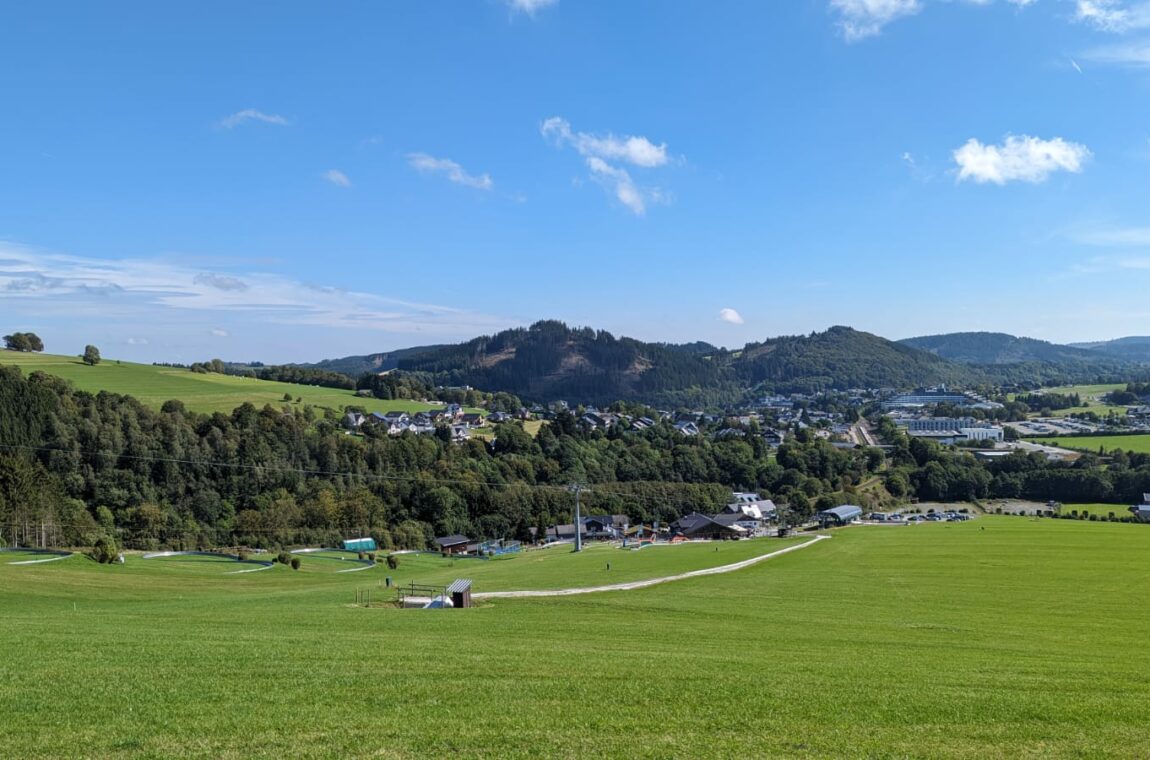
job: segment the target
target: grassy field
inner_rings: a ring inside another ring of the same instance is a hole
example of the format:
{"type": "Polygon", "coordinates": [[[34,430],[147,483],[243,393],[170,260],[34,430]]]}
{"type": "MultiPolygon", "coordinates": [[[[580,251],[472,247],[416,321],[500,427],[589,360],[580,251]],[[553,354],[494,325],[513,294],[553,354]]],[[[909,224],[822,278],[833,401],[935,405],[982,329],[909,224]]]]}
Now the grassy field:
{"type": "MultiPolygon", "coordinates": [[[[1146,610],[1150,604],[1150,532],[1145,526],[989,517],[967,523],[839,530],[830,541],[731,574],[698,578],[638,591],[549,599],[499,600],[468,611],[369,610],[351,605],[355,588],[376,583],[383,568],[352,574],[286,569],[227,576],[212,564],[144,560],[104,568],[80,557],[31,567],[0,564],[0,746],[9,757],[199,756],[204,757],[518,757],[599,755],[609,757],[1142,757],[1150,736],[1141,708],[1150,698],[1150,653],[1144,644],[1146,610]]],[[[489,563],[491,577],[475,584],[531,586],[563,578],[565,557],[572,579],[593,577],[604,551],[580,557],[557,553],[489,563]]],[[[610,555],[654,564],[714,560],[703,548],[696,557],[661,549],[610,555]]],[[[400,571],[425,572],[404,559],[400,571]]]]}
{"type": "Polygon", "coordinates": [[[200,412],[229,412],[247,401],[261,408],[266,404],[282,406],[285,393],[303,400],[299,403],[339,410],[348,405],[357,405],[372,411],[385,412],[395,410],[414,412],[444,406],[404,400],[387,401],[358,397],[351,391],[268,381],[216,374],[200,374],[184,369],[153,366],[106,359],[96,366],[85,366],[77,357],[0,351],[0,364],[18,365],[26,374],[38,370],[67,379],[79,389],[95,393],[103,390],[133,396],[151,407],[158,408],[167,400],[180,399],[188,409],[200,412]]]}
{"type": "Polygon", "coordinates": [[[1129,508],[1130,505],[1126,505],[1109,503],[1069,503],[1061,505],[1061,514],[1067,514],[1076,509],[1080,514],[1084,511],[1091,515],[1097,515],[1101,518],[1107,517],[1109,513],[1113,512],[1117,517],[1125,517],[1130,515],[1129,508]]]}
{"type": "Polygon", "coordinates": [[[1063,448],[1082,450],[1097,453],[1100,445],[1106,451],[1117,449],[1139,453],[1150,453],[1150,434],[1134,434],[1130,435],[1104,436],[1054,436],[1038,438],[1026,438],[1025,440],[1048,445],[1057,445],[1063,448]]]}
{"type": "Polygon", "coordinates": [[[433,555],[400,555],[400,567],[394,571],[380,567],[380,573],[394,578],[397,583],[448,583],[458,577],[472,578],[478,590],[489,591],[529,589],[548,589],[613,584],[676,574],[687,571],[734,563],[803,541],[808,537],[794,537],[785,539],[758,539],[745,541],[653,546],[636,551],[624,551],[606,544],[590,544],[581,554],[573,555],[569,545],[494,558],[490,560],[464,559],[445,560],[433,555]]]}
{"type": "Polygon", "coordinates": [[[1099,415],[1107,416],[1111,411],[1124,416],[1128,407],[1124,406],[1111,406],[1103,403],[1102,397],[1112,391],[1125,389],[1127,384],[1121,383],[1115,384],[1102,384],[1065,386],[1042,389],[1034,393],[1055,393],[1067,395],[1078,394],[1081,400],[1086,403],[1087,407],[1076,407],[1051,411],[1051,417],[1062,417],[1084,412],[1091,411],[1099,415]]]}

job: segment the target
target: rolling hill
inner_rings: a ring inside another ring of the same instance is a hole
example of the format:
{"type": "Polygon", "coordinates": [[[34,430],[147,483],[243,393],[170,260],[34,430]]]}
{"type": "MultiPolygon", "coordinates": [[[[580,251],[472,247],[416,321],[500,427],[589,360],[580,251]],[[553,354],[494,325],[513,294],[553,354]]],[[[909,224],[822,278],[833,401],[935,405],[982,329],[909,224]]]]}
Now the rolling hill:
{"type": "Polygon", "coordinates": [[[1070,344],[1094,354],[1101,354],[1121,360],[1143,363],[1150,363],[1150,336],[1129,336],[1108,341],[1089,343],[1070,344]]]}
{"type": "Polygon", "coordinates": [[[106,359],[96,366],[87,366],[76,357],[0,350],[0,365],[16,365],[26,374],[39,371],[69,380],[77,389],[93,393],[104,391],[133,396],[146,405],[158,409],[168,400],[180,400],[188,410],[205,413],[220,412],[229,413],[246,401],[262,408],[266,403],[278,407],[284,404],[285,395],[301,400],[298,404],[338,410],[347,405],[359,406],[371,411],[385,412],[395,409],[411,412],[440,406],[408,400],[385,400],[357,397],[353,391],[270,381],[213,373],[194,373],[182,368],[147,365],[106,359]]]}
{"type": "Polygon", "coordinates": [[[439,385],[464,385],[513,393],[525,399],[543,401],[561,398],[574,402],[605,404],[624,398],[662,405],[730,405],[762,391],[785,392],[854,387],[903,387],[939,383],[974,384],[984,379],[980,372],[926,352],[846,327],[833,327],[824,332],[777,338],[748,345],[736,353],[700,342],[686,345],[648,343],[587,328],[571,328],[558,321],[547,321],[458,344],[412,353],[398,361],[399,370],[428,374],[439,385]]]}
{"type": "Polygon", "coordinates": [[[1097,361],[1098,355],[1085,349],[1055,344],[1046,341],[991,332],[964,332],[912,338],[898,341],[903,345],[927,351],[948,360],[966,364],[981,365],[994,365],[1036,362],[1067,364],[1097,361]]]}

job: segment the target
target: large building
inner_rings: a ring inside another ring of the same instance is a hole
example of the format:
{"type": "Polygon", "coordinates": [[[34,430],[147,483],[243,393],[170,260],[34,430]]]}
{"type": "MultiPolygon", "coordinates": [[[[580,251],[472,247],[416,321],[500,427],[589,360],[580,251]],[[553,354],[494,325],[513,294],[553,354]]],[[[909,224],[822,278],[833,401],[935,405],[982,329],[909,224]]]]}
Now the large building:
{"type": "Polygon", "coordinates": [[[942,404],[949,404],[960,408],[983,409],[993,409],[1002,408],[1002,404],[990,401],[979,395],[969,392],[949,390],[944,384],[933,388],[921,388],[909,393],[897,394],[882,403],[884,409],[909,409],[920,408],[942,404]]]}
{"type": "Polygon", "coordinates": [[[944,443],[952,443],[960,441],[979,441],[990,440],[998,442],[1004,440],[1004,432],[1003,427],[970,417],[895,417],[891,418],[898,426],[906,429],[909,435],[917,437],[928,438],[944,443]]]}

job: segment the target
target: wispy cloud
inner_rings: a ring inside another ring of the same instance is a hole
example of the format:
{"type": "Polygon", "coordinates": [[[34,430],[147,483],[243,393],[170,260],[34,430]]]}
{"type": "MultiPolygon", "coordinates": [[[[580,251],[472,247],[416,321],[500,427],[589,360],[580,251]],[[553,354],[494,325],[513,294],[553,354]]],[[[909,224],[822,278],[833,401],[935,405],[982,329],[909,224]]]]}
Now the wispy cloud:
{"type": "Polygon", "coordinates": [[[839,26],[845,39],[852,42],[879,35],[886,25],[900,18],[918,13],[922,8],[921,0],[831,0],[829,7],[839,15],[839,26]]]}
{"type": "Polygon", "coordinates": [[[558,4],[558,0],[505,0],[506,4],[514,11],[525,14],[533,17],[536,13],[544,8],[558,4]]]}
{"type": "Polygon", "coordinates": [[[1099,46],[1082,52],[1081,57],[1096,63],[1139,68],[1150,67],[1150,39],[1099,46]]]}
{"type": "Polygon", "coordinates": [[[248,285],[241,280],[237,278],[215,273],[203,273],[196,275],[193,279],[193,283],[197,285],[202,285],[223,291],[243,292],[249,290],[248,285]]]}
{"type": "MultiPolygon", "coordinates": [[[[929,4],[933,5],[954,0],[934,0],[929,3],[925,0],[829,0],[829,7],[837,18],[837,25],[846,41],[855,42],[880,35],[888,25],[900,19],[918,14],[929,4]]],[[[1006,4],[1021,10],[1033,4],[1038,0],[1005,0],[1006,4]]],[[[993,6],[997,0],[960,0],[963,4],[971,6],[993,6]]]]}
{"type": "Polygon", "coordinates": [[[1150,27],[1150,2],[1125,2],[1125,0],[1076,0],[1075,20],[1100,30],[1120,34],[1150,27]]]}
{"type": "Polygon", "coordinates": [[[220,120],[218,126],[225,129],[231,129],[246,123],[253,121],[280,126],[287,126],[291,123],[282,115],[266,113],[252,108],[248,108],[234,113],[220,120]]]}
{"type": "Polygon", "coordinates": [[[216,337],[229,337],[230,333],[226,330],[221,328],[214,328],[209,330],[209,335],[216,337]]]}
{"type": "Polygon", "coordinates": [[[613,134],[599,135],[573,130],[568,121],[560,117],[545,119],[540,128],[541,134],[560,147],[572,146],[584,159],[593,179],[608,189],[624,206],[637,215],[644,215],[648,203],[666,200],[665,194],[657,188],[639,186],[628,171],[617,164],[626,164],[643,169],[654,169],[670,163],[666,143],[657,144],[643,136],[617,136],[613,134]]]}
{"type": "Polygon", "coordinates": [[[1070,266],[1069,270],[1062,273],[1059,278],[1072,277],[1079,275],[1110,274],[1117,272],[1145,271],[1150,269],[1150,255],[1129,255],[1125,256],[1096,256],[1087,258],[1070,266]]]}
{"type": "Polygon", "coordinates": [[[457,162],[444,158],[437,158],[425,153],[412,153],[407,155],[409,165],[422,173],[441,174],[447,177],[451,182],[465,186],[483,190],[491,190],[494,186],[494,182],[488,174],[473,175],[469,173],[457,162]]]}
{"type": "Polygon", "coordinates": [[[327,181],[337,186],[345,188],[350,188],[352,184],[348,176],[342,171],[335,169],[331,169],[323,173],[322,177],[327,181]]]}
{"type": "Polygon", "coordinates": [[[1001,145],[984,144],[973,138],[953,152],[953,158],[958,167],[958,181],[970,180],[979,183],[992,183],[1002,185],[1012,181],[1035,183],[1043,182],[1053,173],[1059,171],[1079,173],[1092,154],[1086,146],[1057,138],[1046,140],[1025,135],[1020,136],[1008,135],[1001,145]]]}
{"type": "Polygon", "coordinates": [[[607,160],[614,160],[647,168],[663,166],[668,162],[666,143],[655,144],[644,136],[628,136],[618,137],[610,133],[600,136],[584,132],[573,132],[568,121],[560,117],[550,117],[543,122],[541,129],[543,135],[554,139],[559,144],[572,145],[582,156],[592,156],[607,160]]]}
{"type": "Polygon", "coordinates": [[[1092,225],[1086,228],[1074,231],[1069,234],[1070,239],[1080,244],[1098,247],[1105,247],[1150,248],[1150,227],[1119,227],[1092,225]]]}
{"type": "Polygon", "coordinates": [[[190,314],[197,313],[219,326],[227,313],[241,318],[256,331],[260,325],[306,325],[392,332],[425,332],[430,334],[465,335],[508,326],[514,321],[454,307],[412,301],[374,293],[319,287],[276,273],[250,272],[238,275],[201,271],[156,259],[100,259],[43,252],[36,249],[0,242],[0,288],[6,314],[27,319],[59,315],[82,320],[122,320],[160,329],[185,330],[190,314]]]}
{"type": "Polygon", "coordinates": [[[718,318],[722,321],[733,324],[740,325],[744,324],[744,319],[739,312],[732,308],[724,308],[719,311],[718,318]]]}

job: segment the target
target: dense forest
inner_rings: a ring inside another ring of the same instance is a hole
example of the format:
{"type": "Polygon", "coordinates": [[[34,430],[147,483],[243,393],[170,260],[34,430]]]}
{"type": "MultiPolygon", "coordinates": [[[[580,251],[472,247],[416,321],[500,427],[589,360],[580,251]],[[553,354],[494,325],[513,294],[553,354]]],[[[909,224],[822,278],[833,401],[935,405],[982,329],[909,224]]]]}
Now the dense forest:
{"type": "Polygon", "coordinates": [[[531,326],[480,337],[462,344],[409,350],[396,361],[397,368],[426,376],[432,385],[467,385],[511,393],[530,401],[566,401],[604,406],[624,397],[659,406],[731,409],[764,393],[854,388],[906,388],[943,383],[968,387],[1014,386],[1032,388],[1056,383],[1111,382],[1118,376],[1131,377],[1145,369],[1115,360],[1084,360],[1093,356],[1084,350],[1051,346],[1050,360],[1032,359],[1033,354],[1019,353],[1017,362],[994,360],[981,365],[955,361],[920,348],[841,326],[804,336],[779,337],[731,351],[702,343],[679,345],[643,342],[588,328],[571,328],[559,321],[542,321],[531,326]]]}
{"type": "Polygon", "coordinates": [[[516,422],[497,426],[495,442],[451,443],[448,436],[355,437],[340,431],[333,412],[322,415],[311,409],[240,406],[231,414],[195,415],[173,400],[154,412],[126,395],[81,393],[59,378],[0,367],[0,531],[7,540],[89,546],[110,533],[127,545],[141,548],[234,545],[327,544],[352,535],[371,534],[385,547],[424,548],[434,535],[461,532],[477,538],[530,538],[532,528],[570,520],[572,482],[591,485],[584,497],[587,512],[624,513],[634,521],[672,521],[685,512],[718,510],[733,489],[758,490],[802,516],[847,501],[873,506],[908,497],[948,500],[1012,497],[1131,504],[1150,488],[1150,456],[1117,454],[1105,469],[1089,454],[1073,465],[1049,463],[1040,455],[1019,453],[983,466],[968,454],[902,435],[883,419],[879,431],[893,445],[888,455],[877,449],[839,449],[804,430],[772,455],[753,426],[735,438],[683,437],[665,422],[643,431],[586,431],[572,414],[561,414],[532,438],[516,422]]]}

